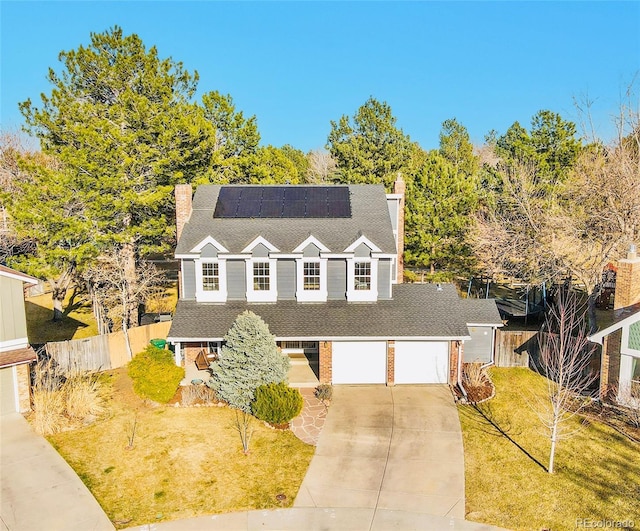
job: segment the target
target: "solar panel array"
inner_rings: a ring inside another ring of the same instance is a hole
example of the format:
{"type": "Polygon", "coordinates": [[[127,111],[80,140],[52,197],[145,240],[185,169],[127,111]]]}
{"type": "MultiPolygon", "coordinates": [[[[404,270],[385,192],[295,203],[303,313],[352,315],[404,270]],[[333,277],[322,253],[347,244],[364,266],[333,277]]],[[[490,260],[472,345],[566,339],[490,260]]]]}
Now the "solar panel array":
{"type": "Polygon", "coordinates": [[[349,195],[349,190],[347,186],[223,186],[220,190],[214,213],[214,218],[351,218],[351,207],[349,195]]]}

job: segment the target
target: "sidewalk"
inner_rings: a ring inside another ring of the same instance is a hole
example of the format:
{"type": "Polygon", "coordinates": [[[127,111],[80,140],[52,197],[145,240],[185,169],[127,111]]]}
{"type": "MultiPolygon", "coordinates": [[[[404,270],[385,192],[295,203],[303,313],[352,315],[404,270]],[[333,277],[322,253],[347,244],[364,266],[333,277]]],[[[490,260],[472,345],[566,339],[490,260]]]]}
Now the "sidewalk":
{"type": "Polygon", "coordinates": [[[45,439],[33,432],[26,420],[19,414],[0,416],[0,531],[94,531],[113,530],[114,527],[100,506],[73,470],[45,439]]]}

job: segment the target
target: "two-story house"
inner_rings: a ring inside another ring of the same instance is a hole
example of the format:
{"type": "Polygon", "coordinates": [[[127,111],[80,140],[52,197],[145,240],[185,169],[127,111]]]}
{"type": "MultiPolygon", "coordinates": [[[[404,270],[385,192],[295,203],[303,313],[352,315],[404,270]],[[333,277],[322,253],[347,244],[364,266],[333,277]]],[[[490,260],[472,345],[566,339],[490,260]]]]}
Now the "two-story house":
{"type": "Polygon", "coordinates": [[[393,194],[386,194],[383,185],[264,186],[254,185],[207,185],[198,187],[193,199],[190,185],[176,187],[176,210],[178,241],[175,256],[181,263],[179,300],[168,339],[175,347],[176,363],[192,364],[200,351],[215,352],[237,316],[247,309],[263,317],[284,353],[302,351],[318,366],[317,373],[320,383],[347,384],[456,383],[463,360],[490,362],[493,358],[494,331],[502,322],[493,300],[460,300],[453,285],[403,284],[404,181],[396,181],[393,194]]]}
{"type": "Polygon", "coordinates": [[[36,354],[29,344],[27,336],[27,329],[24,296],[24,284],[33,285],[38,283],[37,279],[7,267],[0,265],[0,415],[27,411],[31,409],[30,382],[30,364],[36,360],[36,354]]]}

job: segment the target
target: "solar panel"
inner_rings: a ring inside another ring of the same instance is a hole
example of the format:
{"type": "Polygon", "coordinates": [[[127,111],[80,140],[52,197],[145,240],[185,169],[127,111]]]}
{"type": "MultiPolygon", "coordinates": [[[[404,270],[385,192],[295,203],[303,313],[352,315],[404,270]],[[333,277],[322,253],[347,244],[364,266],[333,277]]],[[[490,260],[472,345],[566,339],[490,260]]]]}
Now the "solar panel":
{"type": "Polygon", "coordinates": [[[302,218],[307,217],[305,214],[305,208],[306,204],[304,200],[300,201],[285,201],[283,207],[282,217],[287,218],[302,218]]]}
{"type": "Polygon", "coordinates": [[[282,217],[283,205],[283,200],[270,201],[266,201],[263,199],[260,210],[259,217],[262,218],[277,218],[282,217]]]}
{"type": "Polygon", "coordinates": [[[290,187],[285,189],[285,200],[289,201],[290,199],[295,201],[300,200],[304,200],[306,195],[306,191],[308,187],[290,187]]]}
{"type": "Polygon", "coordinates": [[[231,186],[223,186],[220,190],[213,217],[220,218],[320,218],[351,217],[351,207],[348,186],[248,186],[235,185],[231,186]]]}
{"type": "Polygon", "coordinates": [[[279,186],[275,186],[271,187],[263,187],[262,196],[263,201],[267,200],[268,201],[274,200],[275,201],[277,200],[281,202],[284,200],[285,192],[286,188],[279,186]]]}

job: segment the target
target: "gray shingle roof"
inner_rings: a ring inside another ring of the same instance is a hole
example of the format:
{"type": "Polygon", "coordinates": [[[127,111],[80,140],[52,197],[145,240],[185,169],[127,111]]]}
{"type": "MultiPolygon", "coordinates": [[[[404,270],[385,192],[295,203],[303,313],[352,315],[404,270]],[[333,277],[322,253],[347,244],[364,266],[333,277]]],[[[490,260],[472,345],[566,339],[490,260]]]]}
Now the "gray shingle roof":
{"type": "Polygon", "coordinates": [[[403,284],[394,286],[393,300],[382,300],[371,303],[350,303],[346,301],[329,301],[325,303],[299,303],[295,301],[281,301],[269,304],[248,303],[244,301],[230,301],[223,304],[205,303],[183,300],[179,301],[174,320],[169,333],[169,340],[201,340],[222,338],[229,329],[238,315],[248,309],[261,316],[269,326],[272,333],[278,338],[309,338],[324,339],[357,337],[370,338],[432,338],[469,339],[467,323],[498,325],[502,323],[494,302],[460,299],[453,285],[443,285],[440,292],[434,284],[403,284]]]}
{"type": "Polygon", "coordinates": [[[395,253],[395,243],[387,206],[385,191],[383,185],[349,185],[352,213],[351,218],[274,218],[270,219],[224,218],[214,218],[213,215],[221,185],[202,185],[197,188],[193,201],[193,213],[184,228],[176,249],[176,254],[185,254],[210,235],[232,253],[239,253],[258,236],[262,236],[282,252],[289,253],[312,234],[333,252],[341,252],[363,235],[376,245],[385,253],[395,253]]]}

